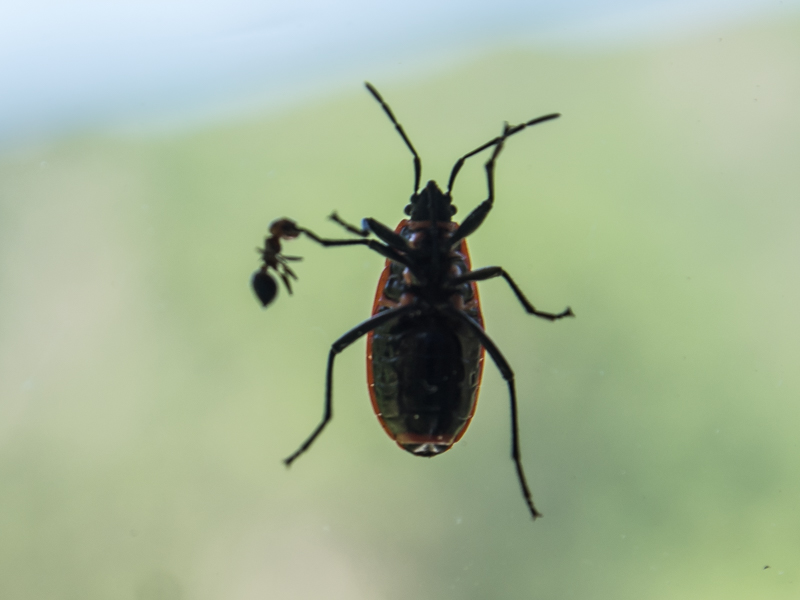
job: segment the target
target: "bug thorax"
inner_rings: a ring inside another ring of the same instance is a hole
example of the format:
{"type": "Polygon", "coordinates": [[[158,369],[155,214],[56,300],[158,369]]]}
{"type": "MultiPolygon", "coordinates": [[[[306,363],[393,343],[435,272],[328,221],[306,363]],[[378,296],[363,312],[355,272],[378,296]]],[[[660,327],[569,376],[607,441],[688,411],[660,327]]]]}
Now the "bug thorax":
{"type": "MultiPolygon", "coordinates": [[[[449,240],[458,229],[458,225],[453,220],[441,221],[423,221],[407,220],[400,231],[400,235],[408,242],[410,249],[407,255],[412,264],[403,269],[403,288],[413,289],[417,298],[431,304],[447,303],[452,291],[444,284],[447,280],[459,275],[466,267],[460,271],[454,268],[454,264],[462,259],[451,247],[449,240]]],[[[402,268],[398,265],[398,274],[402,268]]]]}
{"type": "Polygon", "coordinates": [[[452,204],[450,195],[442,192],[434,180],[430,180],[424,188],[411,196],[410,202],[405,208],[405,213],[414,221],[450,221],[452,216],[456,213],[456,207],[452,204]]]}

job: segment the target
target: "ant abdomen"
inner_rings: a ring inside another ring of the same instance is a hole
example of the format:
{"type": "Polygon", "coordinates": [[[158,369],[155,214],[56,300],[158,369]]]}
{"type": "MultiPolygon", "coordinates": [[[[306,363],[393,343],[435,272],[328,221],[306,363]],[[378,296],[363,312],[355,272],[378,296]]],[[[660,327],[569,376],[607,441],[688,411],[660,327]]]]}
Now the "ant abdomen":
{"type": "Polygon", "coordinates": [[[275,298],[278,291],[278,285],[274,278],[267,274],[264,269],[255,271],[251,279],[251,283],[253,290],[264,308],[266,308],[275,298]]]}

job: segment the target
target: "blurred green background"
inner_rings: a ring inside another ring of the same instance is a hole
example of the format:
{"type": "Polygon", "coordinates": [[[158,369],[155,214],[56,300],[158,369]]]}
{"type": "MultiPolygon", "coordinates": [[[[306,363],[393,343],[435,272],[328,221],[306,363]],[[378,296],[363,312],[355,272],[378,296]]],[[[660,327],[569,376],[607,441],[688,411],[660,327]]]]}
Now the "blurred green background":
{"type": "MultiPolygon", "coordinates": [[[[334,420],[309,453],[287,471],[281,462],[311,431],[321,417],[325,361],[331,341],[368,316],[382,258],[361,248],[323,249],[303,239],[286,245],[287,253],[303,255],[296,291],[262,311],[247,284],[269,221],[287,215],[324,236],[341,234],[325,217],[334,209],[353,222],[367,215],[394,226],[411,192],[411,156],[361,82],[289,108],[193,128],[145,135],[83,134],[5,148],[0,159],[0,597],[12,599],[489,598],[639,599],[800,598],[798,303],[800,242],[800,20],[785,19],[705,30],[677,39],[602,51],[505,47],[450,66],[387,80],[367,74],[391,105],[423,158],[423,178],[445,182],[455,158],[499,133],[503,120],[515,123],[557,110],[565,116],[510,139],[498,164],[496,209],[470,241],[475,266],[503,265],[540,309],[558,311],[570,304],[578,318],[552,324],[527,316],[501,280],[481,284],[486,327],[517,373],[524,464],[544,520],[530,522],[509,456],[509,413],[506,387],[492,364],[487,364],[478,412],[468,433],[452,451],[434,460],[420,460],[394,447],[373,416],[366,388],[363,339],[337,358],[334,420]]],[[[454,189],[460,218],[485,197],[483,159],[470,161],[454,189]]]]}

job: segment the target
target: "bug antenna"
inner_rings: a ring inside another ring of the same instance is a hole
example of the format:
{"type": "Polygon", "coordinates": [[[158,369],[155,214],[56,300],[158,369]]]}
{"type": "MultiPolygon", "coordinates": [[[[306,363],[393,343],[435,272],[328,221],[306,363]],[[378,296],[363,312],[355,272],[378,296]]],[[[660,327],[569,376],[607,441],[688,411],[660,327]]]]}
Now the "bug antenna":
{"type": "Polygon", "coordinates": [[[414,187],[413,191],[414,195],[418,194],[421,176],[421,163],[420,158],[409,139],[388,105],[383,99],[379,93],[369,82],[365,82],[365,85],[368,90],[379,103],[391,121],[413,155],[414,171],[414,187]]]}
{"type": "Polygon", "coordinates": [[[447,189],[446,194],[450,195],[457,175],[462,167],[466,159],[481,152],[486,149],[502,142],[507,138],[519,132],[528,127],[547,121],[555,119],[561,116],[559,113],[552,113],[509,128],[502,135],[497,137],[482,145],[458,159],[452,170],[447,189]]]}

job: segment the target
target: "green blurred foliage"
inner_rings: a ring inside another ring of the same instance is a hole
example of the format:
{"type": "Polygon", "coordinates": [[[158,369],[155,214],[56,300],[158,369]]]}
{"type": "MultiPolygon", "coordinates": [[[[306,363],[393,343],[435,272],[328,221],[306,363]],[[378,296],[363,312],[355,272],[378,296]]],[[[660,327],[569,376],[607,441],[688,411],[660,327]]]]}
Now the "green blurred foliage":
{"type": "MultiPolygon", "coordinates": [[[[262,311],[247,287],[268,222],[285,215],[326,236],[341,234],[325,217],[334,209],[352,222],[369,215],[393,226],[401,217],[412,183],[411,158],[382,112],[362,88],[288,111],[178,134],[134,138],[96,135],[6,151],[0,165],[0,597],[18,599],[461,598],[796,598],[800,594],[798,501],[798,299],[800,152],[800,25],[787,22],[703,35],[635,50],[596,52],[505,50],[428,78],[388,84],[373,76],[423,158],[423,177],[445,182],[455,158],[499,133],[504,119],[516,123],[557,109],[565,116],[510,139],[498,164],[496,209],[470,241],[474,265],[505,266],[539,308],[556,311],[571,304],[578,318],[553,324],[527,317],[502,281],[481,284],[486,326],[517,372],[524,460],[543,519],[531,524],[509,458],[509,419],[506,386],[488,363],[477,416],[463,441],[437,460],[421,460],[399,450],[385,436],[368,406],[362,341],[337,358],[334,421],[311,450],[287,472],[280,461],[308,435],[321,416],[324,366],[331,341],[368,316],[382,259],[360,248],[323,249],[304,239],[289,243],[285,251],[304,256],[295,292],[262,311]]],[[[481,159],[470,159],[457,183],[454,196],[462,219],[486,194],[481,159]]]]}

